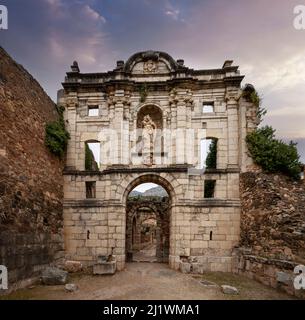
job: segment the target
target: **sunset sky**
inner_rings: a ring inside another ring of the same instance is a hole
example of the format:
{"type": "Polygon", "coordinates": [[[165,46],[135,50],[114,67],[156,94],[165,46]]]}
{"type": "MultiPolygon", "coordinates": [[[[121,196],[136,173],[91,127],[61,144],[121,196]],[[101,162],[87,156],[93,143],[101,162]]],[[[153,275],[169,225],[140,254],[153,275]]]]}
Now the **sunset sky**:
{"type": "Polygon", "coordinates": [[[52,99],[56,100],[56,93],[73,60],[77,60],[82,72],[93,72],[113,70],[116,60],[127,60],[134,52],[152,49],[168,52],[174,59],[183,58],[187,67],[200,69],[221,67],[225,60],[232,59],[235,65],[239,65],[242,74],[246,75],[244,83],[252,83],[263,97],[263,104],[268,111],[264,123],[272,125],[277,131],[277,137],[299,141],[299,151],[302,155],[302,161],[305,162],[305,30],[296,30],[293,25],[294,15],[293,10],[296,5],[305,3],[301,0],[248,0],[182,0],[178,1],[144,0],[0,0],[0,4],[6,5],[9,13],[9,30],[0,32],[0,44],[11,56],[25,67],[41,84],[52,99]]]}

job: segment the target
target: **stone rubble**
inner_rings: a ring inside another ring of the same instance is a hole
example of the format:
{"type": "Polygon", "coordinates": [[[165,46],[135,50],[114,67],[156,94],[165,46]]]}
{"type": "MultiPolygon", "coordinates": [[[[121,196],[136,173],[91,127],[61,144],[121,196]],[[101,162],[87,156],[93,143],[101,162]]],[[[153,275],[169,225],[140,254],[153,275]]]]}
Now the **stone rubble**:
{"type": "Polygon", "coordinates": [[[241,235],[240,246],[235,249],[235,264],[233,272],[243,274],[268,286],[282,290],[290,294],[301,298],[305,297],[305,291],[294,288],[293,281],[295,277],[294,268],[299,265],[305,265],[305,185],[303,180],[295,181],[283,175],[248,172],[241,175],[240,186],[242,204],[241,227],[241,235]]]}
{"type": "Polygon", "coordinates": [[[252,254],[263,256],[274,259],[279,259],[291,261],[293,260],[305,264],[305,185],[302,181],[294,181],[287,177],[280,175],[248,172],[241,175],[241,190],[242,204],[241,227],[241,246],[246,247],[250,247],[252,254]]]}

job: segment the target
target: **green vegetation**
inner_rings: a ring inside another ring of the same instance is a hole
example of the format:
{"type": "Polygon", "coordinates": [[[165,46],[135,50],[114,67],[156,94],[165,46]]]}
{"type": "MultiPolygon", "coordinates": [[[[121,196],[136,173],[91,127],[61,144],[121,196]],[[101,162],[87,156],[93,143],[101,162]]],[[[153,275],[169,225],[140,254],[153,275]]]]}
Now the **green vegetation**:
{"type": "MultiPolygon", "coordinates": [[[[265,126],[261,128],[258,128],[254,131],[248,134],[246,138],[247,147],[254,161],[257,165],[261,166],[264,171],[270,173],[275,173],[279,172],[287,175],[295,179],[299,179],[301,170],[298,152],[295,143],[291,141],[289,144],[275,138],[275,130],[270,126],[265,126]]],[[[248,101],[253,103],[257,108],[257,114],[258,124],[262,123],[263,117],[266,113],[266,109],[262,107],[262,99],[255,89],[252,85],[247,84],[243,89],[243,97],[248,101]]]]}
{"type": "Polygon", "coordinates": [[[299,160],[299,156],[297,150],[296,145],[297,144],[291,141],[288,145],[281,140],[275,139],[275,130],[269,126],[264,126],[248,134],[246,138],[248,149],[255,163],[261,166],[264,171],[271,173],[280,172],[299,180],[301,169],[301,164],[299,160]]]}
{"type": "Polygon", "coordinates": [[[68,141],[70,137],[69,133],[66,131],[65,127],[64,116],[63,118],[64,107],[60,106],[57,106],[56,108],[59,115],[59,119],[56,121],[51,122],[46,125],[45,132],[45,143],[46,147],[50,150],[50,152],[59,157],[62,158],[66,149],[68,141]]]}
{"type": "Polygon", "coordinates": [[[209,149],[206,160],[206,167],[207,169],[216,168],[217,164],[217,139],[212,139],[211,143],[209,147],[209,149]]]}
{"type": "Polygon", "coordinates": [[[262,98],[255,89],[254,87],[248,84],[244,86],[243,91],[243,96],[248,102],[252,102],[257,108],[257,117],[259,125],[262,122],[263,118],[267,111],[266,109],[262,107],[262,98]]]}
{"type": "Polygon", "coordinates": [[[90,149],[87,143],[85,143],[85,170],[98,170],[98,165],[96,161],[95,160],[93,153],[90,149]]]}

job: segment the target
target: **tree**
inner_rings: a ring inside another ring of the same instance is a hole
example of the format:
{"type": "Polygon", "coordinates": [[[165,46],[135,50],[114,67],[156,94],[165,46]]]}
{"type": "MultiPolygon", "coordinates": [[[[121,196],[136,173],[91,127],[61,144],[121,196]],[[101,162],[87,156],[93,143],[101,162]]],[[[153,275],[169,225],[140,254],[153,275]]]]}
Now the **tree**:
{"type": "Polygon", "coordinates": [[[89,147],[87,143],[85,143],[85,170],[92,170],[97,171],[98,169],[98,165],[96,161],[95,160],[94,155],[92,151],[89,147]]]}
{"type": "Polygon", "coordinates": [[[206,160],[206,168],[208,169],[212,168],[216,168],[217,166],[217,139],[213,138],[209,147],[209,149],[206,160]]]}
{"type": "Polygon", "coordinates": [[[255,163],[261,166],[263,170],[270,173],[281,172],[296,179],[300,179],[301,165],[297,149],[295,143],[291,141],[288,145],[282,141],[275,138],[275,130],[270,126],[264,126],[248,134],[246,138],[248,149],[255,163]]]}

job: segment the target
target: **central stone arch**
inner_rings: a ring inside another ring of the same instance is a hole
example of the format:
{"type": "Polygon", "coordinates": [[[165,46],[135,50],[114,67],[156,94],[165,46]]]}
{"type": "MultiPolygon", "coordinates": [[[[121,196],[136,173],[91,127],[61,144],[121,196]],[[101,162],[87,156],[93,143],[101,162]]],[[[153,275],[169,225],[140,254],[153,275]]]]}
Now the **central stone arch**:
{"type": "Polygon", "coordinates": [[[125,230],[125,251],[126,261],[132,261],[132,250],[133,248],[130,244],[131,240],[134,239],[133,234],[136,223],[135,222],[135,218],[139,209],[144,208],[148,208],[155,214],[157,223],[156,241],[156,260],[159,262],[163,262],[168,263],[169,261],[170,250],[171,214],[172,204],[176,202],[176,196],[174,188],[168,180],[156,174],[146,174],[138,177],[131,181],[126,188],[123,196],[123,200],[125,204],[126,221],[125,230]],[[154,183],[164,188],[168,195],[168,199],[152,200],[146,200],[132,201],[128,200],[128,195],[134,188],[143,183],[154,183]]]}
{"type": "MultiPolygon", "coordinates": [[[[171,205],[175,203],[176,203],[177,199],[176,194],[174,187],[176,187],[173,183],[169,182],[169,179],[165,178],[158,174],[143,174],[133,179],[127,186],[124,191],[122,199],[124,204],[126,204],[128,196],[129,193],[137,186],[144,183],[154,183],[159,185],[163,187],[167,192],[169,196],[170,202],[171,205]]],[[[178,186],[178,183],[174,179],[174,183],[178,186]]],[[[169,177],[173,180],[170,176],[169,177]]]]}

